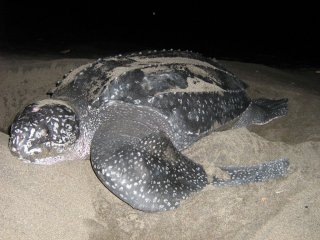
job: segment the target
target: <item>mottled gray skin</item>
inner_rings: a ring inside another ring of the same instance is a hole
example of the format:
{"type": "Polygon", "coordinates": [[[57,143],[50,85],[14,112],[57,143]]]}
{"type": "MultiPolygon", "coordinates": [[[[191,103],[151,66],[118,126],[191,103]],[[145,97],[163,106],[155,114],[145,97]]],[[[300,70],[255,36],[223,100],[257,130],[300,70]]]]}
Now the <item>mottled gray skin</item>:
{"type": "MultiPolygon", "coordinates": [[[[71,72],[53,92],[51,98],[28,106],[16,118],[11,128],[11,136],[9,144],[11,151],[25,161],[40,164],[51,164],[65,160],[91,158],[92,166],[97,176],[106,187],[121,199],[135,208],[145,211],[159,211],[173,209],[192,193],[200,190],[208,184],[207,176],[202,166],[182,155],[181,151],[208,133],[227,125],[241,127],[253,124],[264,124],[287,113],[287,100],[269,100],[265,99],[251,100],[245,93],[245,84],[215,61],[194,53],[175,51],[150,52],[98,59],[95,63],[85,65],[71,72]]],[[[217,185],[228,185],[262,181],[286,175],[289,161],[281,159],[260,165],[248,167],[227,167],[222,169],[231,175],[229,180],[224,180],[214,177],[213,182],[217,185]]]]}

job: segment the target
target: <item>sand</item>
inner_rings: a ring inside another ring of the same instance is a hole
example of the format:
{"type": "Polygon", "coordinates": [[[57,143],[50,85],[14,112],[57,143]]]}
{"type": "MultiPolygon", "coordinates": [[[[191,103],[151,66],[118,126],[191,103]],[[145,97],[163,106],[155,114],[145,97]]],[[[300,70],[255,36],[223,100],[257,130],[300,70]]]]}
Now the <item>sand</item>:
{"type": "Polygon", "coordinates": [[[45,97],[45,92],[70,69],[88,62],[88,59],[66,59],[0,58],[0,88],[1,92],[0,111],[0,128],[6,133],[0,133],[0,239],[164,239],[293,239],[319,239],[320,231],[320,92],[317,86],[318,76],[307,70],[281,70],[261,65],[235,62],[222,62],[249,85],[248,93],[254,97],[289,98],[289,115],[266,125],[214,133],[196,143],[183,153],[203,165],[209,173],[215,166],[251,164],[284,157],[290,158],[290,173],[288,177],[270,182],[234,187],[220,188],[209,186],[182,203],[181,207],[173,211],[158,213],[146,213],[135,210],[118,199],[101,184],[93,173],[89,161],[75,161],[65,162],[50,166],[41,166],[24,164],[10,154],[7,146],[8,138],[6,131],[16,112],[32,100],[45,97]]]}

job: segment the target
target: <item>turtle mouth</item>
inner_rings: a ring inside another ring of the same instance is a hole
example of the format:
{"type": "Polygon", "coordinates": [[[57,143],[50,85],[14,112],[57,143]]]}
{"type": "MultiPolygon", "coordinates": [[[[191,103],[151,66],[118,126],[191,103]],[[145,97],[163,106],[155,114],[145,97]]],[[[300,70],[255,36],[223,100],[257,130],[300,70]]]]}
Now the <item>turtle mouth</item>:
{"type": "Polygon", "coordinates": [[[28,164],[45,165],[49,165],[54,164],[58,162],[63,161],[63,157],[59,156],[47,156],[49,157],[38,158],[28,159],[20,157],[19,158],[22,162],[28,164]]]}
{"type": "Polygon", "coordinates": [[[11,135],[8,146],[10,150],[12,155],[17,157],[23,161],[26,162],[34,162],[36,158],[37,159],[40,159],[46,157],[50,154],[52,146],[52,144],[44,139],[40,139],[30,138],[29,135],[18,132],[20,133],[11,134],[11,135]]]}
{"type": "Polygon", "coordinates": [[[43,165],[47,165],[54,164],[54,163],[62,161],[63,157],[59,154],[65,150],[65,148],[61,146],[55,146],[57,145],[51,142],[46,142],[41,144],[34,147],[27,148],[25,145],[18,149],[15,147],[11,147],[11,153],[24,163],[33,164],[43,165]]]}
{"type": "Polygon", "coordinates": [[[11,154],[16,157],[17,157],[23,161],[31,162],[35,160],[35,159],[40,157],[43,155],[42,152],[41,148],[37,147],[32,148],[28,148],[25,146],[20,147],[22,148],[12,147],[10,148],[11,154]]]}

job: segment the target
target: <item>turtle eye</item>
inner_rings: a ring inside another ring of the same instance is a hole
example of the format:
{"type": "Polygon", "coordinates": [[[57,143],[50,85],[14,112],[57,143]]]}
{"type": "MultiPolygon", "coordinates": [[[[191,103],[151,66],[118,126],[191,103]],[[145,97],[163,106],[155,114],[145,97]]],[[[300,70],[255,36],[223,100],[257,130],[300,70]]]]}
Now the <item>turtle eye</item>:
{"type": "Polygon", "coordinates": [[[47,128],[44,128],[40,129],[38,132],[37,130],[36,136],[36,140],[33,142],[40,144],[46,142],[49,135],[49,130],[47,128]]]}
{"type": "Polygon", "coordinates": [[[49,134],[49,130],[47,129],[42,129],[39,134],[40,134],[41,137],[47,137],[49,134]]]}

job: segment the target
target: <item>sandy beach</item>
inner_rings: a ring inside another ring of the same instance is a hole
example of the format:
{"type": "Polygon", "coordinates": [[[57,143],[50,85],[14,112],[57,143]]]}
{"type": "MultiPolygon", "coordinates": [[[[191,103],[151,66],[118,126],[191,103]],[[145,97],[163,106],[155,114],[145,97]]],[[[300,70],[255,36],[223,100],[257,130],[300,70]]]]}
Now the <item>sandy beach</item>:
{"type": "Polygon", "coordinates": [[[257,64],[226,61],[221,61],[227,68],[249,85],[248,93],[251,97],[280,98],[289,98],[289,112],[287,116],[276,120],[266,125],[213,133],[197,142],[183,153],[202,164],[209,173],[216,166],[237,165],[247,165],[264,162],[273,159],[286,158],[290,159],[290,172],[288,177],[270,182],[220,188],[209,186],[182,203],[177,210],[159,213],[145,213],[134,209],[117,198],[102,185],[94,174],[89,161],[71,161],[49,166],[42,166],[26,164],[10,154],[8,147],[8,128],[16,113],[29,103],[46,97],[46,93],[68,71],[93,60],[91,59],[41,59],[29,57],[0,57],[0,144],[0,239],[88,239],[92,240],[107,239],[243,239],[257,240],[319,239],[320,231],[320,92],[319,84],[320,75],[311,70],[291,70],[279,69],[257,64]]]}

